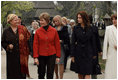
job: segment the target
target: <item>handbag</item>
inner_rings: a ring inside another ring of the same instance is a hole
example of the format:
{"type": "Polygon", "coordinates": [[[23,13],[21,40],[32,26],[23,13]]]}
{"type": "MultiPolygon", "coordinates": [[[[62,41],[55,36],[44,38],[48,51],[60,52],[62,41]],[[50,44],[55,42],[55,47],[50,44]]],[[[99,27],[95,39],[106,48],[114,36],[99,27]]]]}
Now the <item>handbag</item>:
{"type": "Polygon", "coordinates": [[[99,64],[96,64],[94,67],[93,72],[94,70],[94,74],[98,75],[96,74],[103,74],[101,72],[101,68],[99,64]]]}

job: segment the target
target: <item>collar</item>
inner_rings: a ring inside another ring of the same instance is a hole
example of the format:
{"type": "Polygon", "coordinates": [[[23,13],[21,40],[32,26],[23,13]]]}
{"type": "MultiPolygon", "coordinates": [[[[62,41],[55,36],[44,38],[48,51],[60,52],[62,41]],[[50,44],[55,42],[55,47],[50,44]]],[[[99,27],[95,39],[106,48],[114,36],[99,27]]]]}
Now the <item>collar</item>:
{"type": "Polygon", "coordinates": [[[50,24],[47,30],[47,31],[42,27],[40,27],[40,30],[44,32],[50,32],[48,31],[52,30],[52,26],[51,28],[50,24]]]}

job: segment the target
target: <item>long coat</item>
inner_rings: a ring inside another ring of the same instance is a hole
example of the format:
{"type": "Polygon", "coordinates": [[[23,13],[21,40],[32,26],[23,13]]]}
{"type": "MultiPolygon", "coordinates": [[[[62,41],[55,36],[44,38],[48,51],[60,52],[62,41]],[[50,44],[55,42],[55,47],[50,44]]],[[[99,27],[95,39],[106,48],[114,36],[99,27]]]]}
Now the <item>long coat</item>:
{"type": "MultiPolygon", "coordinates": [[[[94,46],[95,50],[94,49],[96,56],[95,60],[94,58],[93,61],[93,67],[95,71],[95,67],[98,63],[99,65],[98,53],[101,52],[102,52],[100,40],[98,30],[96,26],[92,25],[91,25],[93,30],[94,36],[95,41],[94,39],[94,41],[96,45],[94,46]]],[[[94,70],[93,73],[94,74],[96,74],[94,70]]]]}
{"type": "Polygon", "coordinates": [[[6,57],[7,61],[6,59],[7,63],[6,65],[7,67],[7,78],[10,79],[19,79],[23,78],[22,73],[24,73],[28,75],[29,77],[28,66],[28,59],[29,53],[28,46],[26,38],[27,37],[28,40],[30,35],[29,33],[28,35],[26,31],[26,37],[24,34],[20,34],[19,32],[23,31],[24,28],[24,30],[29,31],[27,30],[26,29],[26,28],[22,26],[19,26],[17,30],[17,31],[16,35],[11,28],[12,27],[9,27],[5,30],[4,30],[1,43],[3,48],[6,50],[6,57]],[[11,44],[13,45],[13,49],[10,49],[8,45],[11,44]],[[22,27],[23,29],[21,29],[22,27]],[[21,42],[22,40],[22,44],[21,42]],[[25,46],[22,46],[23,45],[25,46]]]}
{"type": "Polygon", "coordinates": [[[115,26],[113,25],[109,26],[107,26],[106,29],[104,41],[103,50],[103,59],[106,59],[105,76],[105,79],[117,79],[117,50],[113,47],[116,46],[117,46],[117,30],[115,26]],[[109,48],[108,46],[109,44],[109,48]]]}
{"type": "Polygon", "coordinates": [[[84,31],[86,30],[84,29],[79,25],[78,25],[74,27],[73,30],[72,38],[71,51],[71,57],[74,57],[75,59],[75,72],[80,74],[85,75],[92,74],[93,72],[93,56],[96,56],[95,51],[94,53],[95,47],[94,49],[95,44],[94,42],[94,38],[93,34],[94,34],[92,29],[90,26],[88,31],[84,31]],[[75,44],[76,43],[78,44],[75,44]]]}

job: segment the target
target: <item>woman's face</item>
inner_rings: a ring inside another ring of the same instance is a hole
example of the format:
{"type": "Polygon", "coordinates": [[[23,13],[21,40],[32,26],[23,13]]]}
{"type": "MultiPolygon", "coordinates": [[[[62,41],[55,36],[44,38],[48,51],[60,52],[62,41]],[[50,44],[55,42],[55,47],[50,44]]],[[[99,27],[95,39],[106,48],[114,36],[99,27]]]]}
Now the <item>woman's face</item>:
{"type": "Polygon", "coordinates": [[[33,29],[38,29],[38,25],[36,24],[35,23],[33,27],[35,28],[33,29]]]}
{"type": "Polygon", "coordinates": [[[43,18],[41,19],[40,20],[40,25],[42,26],[46,26],[47,24],[46,20],[43,18]]]}
{"type": "Polygon", "coordinates": [[[10,24],[14,26],[18,26],[19,24],[19,20],[17,16],[15,17],[14,18],[11,22],[10,20],[10,24]]]}
{"type": "Polygon", "coordinates": [[[66,24],[67,24],[65,19],[62,19],[62,21],[66,24]]]}
{"type": "Polygon", "coordinates": [[[55,18],[54,22],[57,27],[59,24],[59,22],[57,18],[55,18]]]}
{"type": "Polygon", "coordinates": [[[82,24],[80,23],[84,23],[83,22],[82,18],[80,14],[78,14],[78,19],[77,17],[78,23],[82,24]]]}
{"type": "Polygon", "coordinates": [[[112,21],[115,26],[117,26],[117,19],[113,18],[113,20],[112,21]]]}

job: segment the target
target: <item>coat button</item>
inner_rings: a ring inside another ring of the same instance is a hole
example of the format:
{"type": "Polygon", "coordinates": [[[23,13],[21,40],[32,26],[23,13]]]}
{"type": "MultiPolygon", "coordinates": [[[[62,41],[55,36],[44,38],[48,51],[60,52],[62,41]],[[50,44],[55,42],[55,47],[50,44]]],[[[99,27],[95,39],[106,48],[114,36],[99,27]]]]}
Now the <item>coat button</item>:
{"type": "Polygon", "coordinates": [[[46,43],[47,45],[47,42],[46,43]]]}
{"type": "Polygon", "coordinates": [[[46,49],[48,49],[47,46],[46,49]]]}
{"type": "Polygon", "coordinates": [[[84,31],[83,33],[85,33],[84,31]]]}
{"type": "Polygon", "coordinates": [[[16,39],[17,41],[17,38],[16,39]]]}
{"type": "Polygon", "coordinates": [[[48,39],[47,36],[46,39],[48,39]]]}

